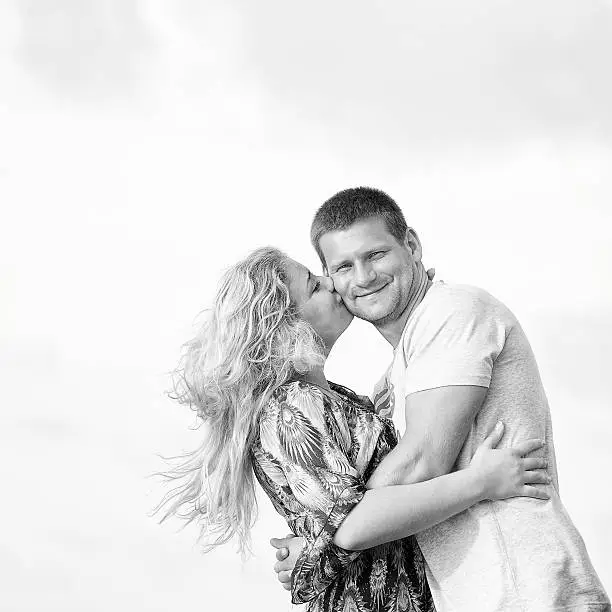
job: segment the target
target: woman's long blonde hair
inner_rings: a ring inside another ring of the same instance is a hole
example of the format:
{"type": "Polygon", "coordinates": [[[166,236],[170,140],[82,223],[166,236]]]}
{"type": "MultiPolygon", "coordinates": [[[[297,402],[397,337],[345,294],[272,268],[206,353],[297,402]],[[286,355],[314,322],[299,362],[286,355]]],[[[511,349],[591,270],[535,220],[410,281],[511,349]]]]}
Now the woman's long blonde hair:
{"type": "Polygon", "coordinates": [[[194,410],[204,423],[205,434],[201,447],[181,457],[163,476],[175,485],[158,506],[165,509],[162,521],[174,514],[188,522],[197,521],[201,528],[200,537],[206,552],[237,535],[241,553],[250,550],[249,533],[256,517],[255,480],[250,460],[250,449],[262,408],[276,389],[296,375],[324,363],[322,343],[311,326],[301,319],[290,297],[286,272],[287,256],[277,249],[266,247],[257,250],[228,270],[224,276],[208,317],[194,339],[184,345],[184,354],[174,374],[172,398],[194,410]]]}

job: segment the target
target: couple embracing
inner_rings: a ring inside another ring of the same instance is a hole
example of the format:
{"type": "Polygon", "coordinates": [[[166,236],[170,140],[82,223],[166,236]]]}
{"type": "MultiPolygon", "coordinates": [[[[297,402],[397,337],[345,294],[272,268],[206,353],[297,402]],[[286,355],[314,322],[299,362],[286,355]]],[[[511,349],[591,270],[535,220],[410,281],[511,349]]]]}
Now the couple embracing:
{"type": "Polygon", "coordinates": [[[208,549],[235,537],[245,546],[254,517],[256,480],[297,537],[272,541],[278,548],[276,569],[295,603],[308,603],[308,611],[546,611],[561,610],[610,611],[610,604],[588,556],[584,543],[560,501],[549,408],[529,342],[515,317],[502,303],[478,288],[434,281],[421,262],[421,243],[395,202],[380,190],[362,187],[341,191],[319,207],[311,226],[311,238],[325,273],[320,277],[274,248],[259,249],[227,271],[207,320],[187,347],[176,377],[175,398],[195,410],[205,423],[203,443],[170,476],[179,483],[166,501],[169,513],[200,521],[208,549]],[[393,360],[369,400],[325,378],[325,358],[355,316],[370,322],[394,348],[393,360]]]}

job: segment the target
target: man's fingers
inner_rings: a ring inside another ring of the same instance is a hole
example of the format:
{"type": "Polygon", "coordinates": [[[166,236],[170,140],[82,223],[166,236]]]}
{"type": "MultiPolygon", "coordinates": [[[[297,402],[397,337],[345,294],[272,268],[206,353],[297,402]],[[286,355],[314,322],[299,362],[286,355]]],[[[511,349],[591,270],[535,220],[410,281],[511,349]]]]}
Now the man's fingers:
{"type": "Polygon", "coordinates": [[[523,466],[525,470],[546,469],[548,466],[548,462],[546,458],[542,457],[532,457],[523,459],[523,466]]]}
{"type": "Polygon", "coordinates": [[[278,572],[277,576],[279,581],[284,585],[288,583],[290,589],[291,587],[291,578],[292,572],[289,570],[285,570],[278,572]]]}
{"type": "Polygon", "coordinates": [[[279,548],[276,552],[275,556],[278,561],[282,561],[286,559],[288,557],[289,553],[289,552],[288,548],[279,548]]]}
{"type": "Polygon", "coordinates": [[[530,439],[516,445],[514,448],[517,453],[521,456],[523,456],[540,449],[546,444],[542,439],[530,439]]]}

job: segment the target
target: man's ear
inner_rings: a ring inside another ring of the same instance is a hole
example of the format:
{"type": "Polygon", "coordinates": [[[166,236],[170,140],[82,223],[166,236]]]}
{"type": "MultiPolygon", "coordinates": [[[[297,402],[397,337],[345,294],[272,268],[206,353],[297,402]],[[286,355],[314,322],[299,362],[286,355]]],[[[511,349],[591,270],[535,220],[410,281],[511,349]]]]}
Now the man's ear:
{"type": "Polygon", "coordinates": [[[420,240],[415,230],[409,227],[406,232],[406,236],[404,240],[404,245],[410,250],[415,261],[417,262],[421,261],[422,255],[422,248],[420,240]]]}

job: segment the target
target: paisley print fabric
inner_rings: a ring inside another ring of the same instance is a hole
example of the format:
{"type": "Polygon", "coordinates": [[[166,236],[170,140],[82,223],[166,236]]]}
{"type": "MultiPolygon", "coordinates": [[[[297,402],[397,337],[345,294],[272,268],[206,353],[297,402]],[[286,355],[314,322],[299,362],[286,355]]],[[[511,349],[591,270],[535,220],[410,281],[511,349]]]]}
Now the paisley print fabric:
{"type": "Polygon", "coordinates": [[[397,442],[392,422],[375,414],[371,402],[338,385],[331,384],[331,393],[309,383],[291,382],[278,389],[261,415],[252,454],[255,475],[276,509],[286,520],[293,533],[304,537],[306,544],[293,572],[292,603],[308,603],[307,612],[432,612],[434,607],[425,575],[424,561],[415,539],[411,537],[363,551],[348,551],[334,545],[333,537],[340,523],[365,494],[365,483],[377,465],[397,442]]]}

